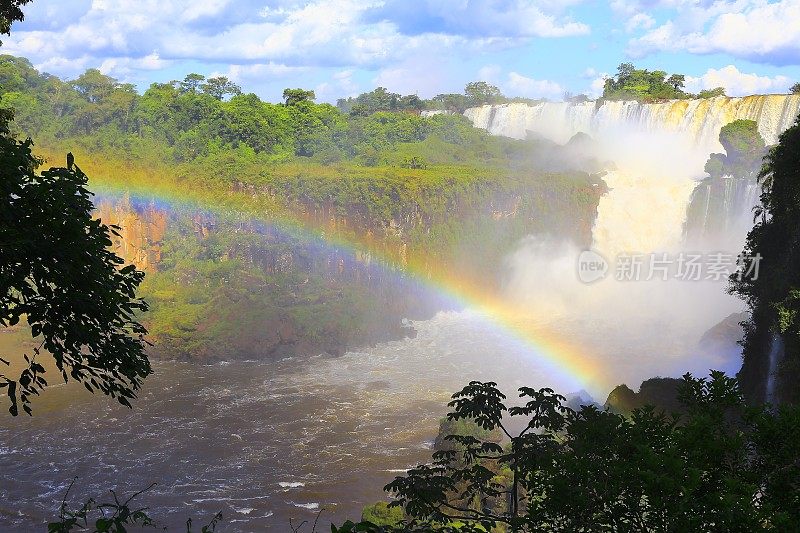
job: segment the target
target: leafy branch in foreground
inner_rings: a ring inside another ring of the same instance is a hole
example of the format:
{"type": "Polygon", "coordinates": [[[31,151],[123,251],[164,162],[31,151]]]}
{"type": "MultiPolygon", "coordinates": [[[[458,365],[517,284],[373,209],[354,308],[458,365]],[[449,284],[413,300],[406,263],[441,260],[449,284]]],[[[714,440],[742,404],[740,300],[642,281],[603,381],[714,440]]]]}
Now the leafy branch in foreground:
{"type": "Polygon", "coordinates": [[[681,413],[666,414],[650,406],[634,410],[630,418],[584,405],[578,412],[564,406],[565,398],[548,389],[519,388],[522,405],[508,406],[494,383],[473,382],[452,397],[450,420],[470,419],[484,430],[498,430],[507,436],[502,444],[470,435],[449,435],[454,448],[435,452],[432,463],[419,466],[385,486],[395,499],[390,505],[402,506],[407,520],[397,525],[380,526],[367,522],[345,524],[333,532],[468,531],[786,531],[800,528],[800,408],[787,406],[773,412],[769,406],[747,407],[736,380],[714,371],[708,379],[685,375],[680,389],[681,413]]]}
{"type": "MultiPolygon", "coordinates": [[[[137,529],[146,528],[158,528],[157,522],[148,514],[149,509],[145,507],[139,508],[131,507],[132,502],[139,496],[155,487],[155,483],[144,489],[134,493],[122,502],[114,490],[109,491],[114,500],[100,503],[93,499],[87,500],[80,508],[73,510],[68,509],[67,499],[77,477],[70,484],[66,491],[59,510],[59,520],[48,524],[48,533],[69,533],[73,531],[82,531],[94,533],[125,533],[131,526],[137,529]]],[[[217,525],[222,519],[222,513],[217,513],[208,524],[201,528],[201,533],[214,533],[217,525]]],[[[188,519],[186,525],[186,533],[192,533],[192,520],[188,519]]]]}
{"type": "MultiPolygon", "coordinates": [[[[92,194],[86,188],[87,178],[77,165],[70,164],[68,168],[51,168],[39,174],[35,171],[40,162],[31,154],[32,140],[18,141],[8,133],[8,111],[1,118],[0,147],[0,327],[14,326],[24,317],[38,346],[31,357],[25,354],[25,367],[16,379],[0,373],[0,389],[6,389],[12,415],[18,415],[20,403],[25,412],[31,414],[30,400],[47,386],[46,370],[40,359],[42,349],[48,352],[65,381],[71,378],[81,383],[91,392],[98,390],[128,406],[151,369],[144,351],[146,329],[135,319],[136,313],[147,309],[145,302],[134,295],[145,274],[112,253],[110,236],[119,228],[107,226],[93,217],[92,194]]],[[[0,357],[0,363],[10,366],[10,362],[0,357]]]]}

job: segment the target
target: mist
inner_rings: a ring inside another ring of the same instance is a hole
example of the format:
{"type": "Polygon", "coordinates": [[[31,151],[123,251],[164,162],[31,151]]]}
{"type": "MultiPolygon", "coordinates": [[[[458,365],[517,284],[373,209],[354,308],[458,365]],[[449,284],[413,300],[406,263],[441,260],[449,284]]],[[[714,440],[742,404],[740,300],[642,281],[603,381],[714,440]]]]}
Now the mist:
{"type": "Polygon", "coordinates": [[[744,310],[744,303],[726,293],[727,277],[715,275],[713,279],[676,279],[678,258],[701,255],[707,262],[716,252],[736,257],[741,250],[747,229],[737,223],[701,244],[686,242],[684,224],[692,193],[703,175],[703,166],[710,152],[678,133],[618,127],[606,128],[602,138],[586,144],[584,150],[595,160],[612,162],[602,177],[609,191],[601,197],[593,229],[591,251],[608,264],[604,276],[595,280],[580,279],[579,265],[582,249],[572,243],[534,236],[522,240],[516,250],[504,259],[503,286],[505,297],[535,315],[546,317],[549,323],[594,356],[602,358],[608,381],[635,385],[652,376],[679,376],[687,371],[705,376],[711,368],[735,373],[740,363],[740,352],[727,346],[698,347],[704,333],[728,316],[744,310]],[[641,273],[633,279],[620,279],[620,260],[641,256],[641,273]],[[649,272],[650,258],[669,272],[649,272]]]}

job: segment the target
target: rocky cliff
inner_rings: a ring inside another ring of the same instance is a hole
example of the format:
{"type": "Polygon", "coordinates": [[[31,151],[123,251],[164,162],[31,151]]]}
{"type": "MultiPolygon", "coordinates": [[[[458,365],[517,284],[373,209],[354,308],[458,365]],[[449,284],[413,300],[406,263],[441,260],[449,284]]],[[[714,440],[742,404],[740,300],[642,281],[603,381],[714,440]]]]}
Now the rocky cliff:
{"type": "Polygon", "coordinates": [[[334,235],[347,235],[349,243],[300,235],[272,222],[236,213],[209,212],[166,205],[144,197],[103,197],[98,202],[98,216],[105,222],[119,227],[113,246],[122,257],[149,273],[141,290],[152,309],[144,319],[154,343],[153,354],[184,359],[271,358],[322,353],[338,354],[351,348],[412,334],[403,319],[424,319],[455,304],[425,286],[426,274],[444,268],[481,280],[489,287],[499,283],[496,262],[523,237],[531,233],[549,233],[587,247],[591,238],[591,227],[601,190],[588,175],[580,185],[557,191],[542,182],[470,195],[441,193],[442,198],[428,197],[428,202],[447,202],[441,211],[430,210],[426,204],[396,201],[385,214],[368,210],[358,198],[320,200],[297,193],[297,186],[259,188],[239,183],[236,193],[280,196],[292,209],[296,220],[334,235]],[[414,276],[406,273],[413,263],[414,276]],[[483,197],[482,206],[474,199],[483,197]]]}

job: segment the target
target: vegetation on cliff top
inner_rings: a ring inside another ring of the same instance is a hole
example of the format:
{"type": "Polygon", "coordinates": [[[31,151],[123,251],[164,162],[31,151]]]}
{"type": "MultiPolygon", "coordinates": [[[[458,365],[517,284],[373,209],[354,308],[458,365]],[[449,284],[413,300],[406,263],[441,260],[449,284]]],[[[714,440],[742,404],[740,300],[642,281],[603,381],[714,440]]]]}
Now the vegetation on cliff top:
{"type": "Polygon", "coordinates": [[[756,121],[740,119],[727,124],[720,129],[719,140],[725,150],[725,154],[711,154],[705,166],[705,171],[713,178],[718,178],[726,175],[738,178],[745,178],[753,175],[760,170],[762,159],[766,153],[766,145],[758,130],[756,121]]]}
{"type": "MultiPolygon", "coordinates": [[[[69,149],[111,204],[144,219],[152,209],[166,209],[166,232],[158,238],[159,258],[142,289],[152,307],[145,320],[161,351],[178,357],[286,354],[286,350],[338,352],[355,342],[375,339],[370,332],[392,330],[381,315],[417,316],[404,290],[374,268],[354,263],[345,250],[321,246],[319,240],[350,242],[360,255],[424,273],[447,267],[456,276],[492,284],[496,276],[496,261],[527,233],[550,233],[586,244],[603,182],[584,171],[598,168],[596,163],[559,155],[561,149],[552,143],[518,141],[490,136],[457,114],[425,117],[407,111],[378,111],[367,114],[344,114],[330,104],[315,104],[313,91],[286,89],[283,103],[264,102],[221,77],[207,79],[191,73],[181,81],[153,85],[143,94],[93,69],[68,82],[36,71],[25,59],[0,56],[0,102],[17,110],[19,133],[36,136],[42,154],[57,160],[69,149]],[[195,232],[193,216],[212,220],[206,231],[195,232]],[[128,190],[134,198],[133,207],[120,205],[120,196],[128,190]],[[288,225],[310,228],[310,233],[286,231],[288,225]],[[162,198],[178,201],[163,207],[162,198]]],[[[391,105],[392,97],[375,90],[376,108],[391,105]]],[[[475,99],[492,90],[480,85],[471,88],[475,99]]]]}
{"type": "Polygon", "coordinates": [[[720,87],[709,90],[704,90],[696,95],[684,91],[686,77],[682,74],[673,74],[668,76],[667,72],[658,70],[637,69],[632,63],[621,63],[618,68],[616,75],[606,79],[602,96],[603,100],[635,100],[647,102],[674,99],[707,98],[718,96],[724,96],[724,89],[720,87]]]}

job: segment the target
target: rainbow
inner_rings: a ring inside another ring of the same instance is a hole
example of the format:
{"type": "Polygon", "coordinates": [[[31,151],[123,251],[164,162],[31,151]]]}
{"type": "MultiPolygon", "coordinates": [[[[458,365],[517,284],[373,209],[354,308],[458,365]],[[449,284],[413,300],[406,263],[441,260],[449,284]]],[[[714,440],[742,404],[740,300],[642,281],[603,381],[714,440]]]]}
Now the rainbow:
{"type": "Polygon", "coordinates": [[[118,196],[126,194],[135,199],[175,209],[194,209],[219,215],[242,214],[267,224],[286,234],[345,251],[355,257],[368,250],[371,262],[393,272],[399,271],[422,286],[470,311],[476,312],[490,324],[500,329],[503,335],[509,336],[520,343],[536,362],[560,380],[572,386],[595,390],[607,390],[608,385],[596,359],[562,336],[542,326],[542,315],[537,316],[529,309],[513,305],[473,280],[458,276],[431,257],[413,257],[403,261],[393,259],[370,239],[361,237],[351,230],[337,228],[291,212],[265,195],[252,194],[245,191],[215,192],[184,182],[178,177],[165,176],[157,170],[134,169],[119,162],[105,161],[96,165],[88,154],[75,154],[84,172],[90,176],[90,189],[99,195],[118,196]]]}

